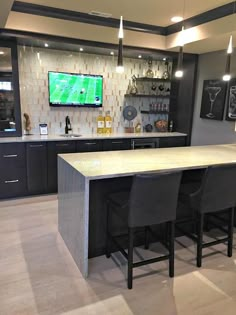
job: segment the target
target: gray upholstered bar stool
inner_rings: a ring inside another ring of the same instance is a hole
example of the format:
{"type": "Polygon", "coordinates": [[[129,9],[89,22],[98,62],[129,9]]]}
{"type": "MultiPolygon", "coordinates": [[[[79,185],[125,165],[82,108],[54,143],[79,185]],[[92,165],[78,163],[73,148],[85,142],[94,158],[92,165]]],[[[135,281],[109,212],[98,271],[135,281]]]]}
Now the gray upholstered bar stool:
{"type": "Polygon", "coordinates": [[[121,192],[110,194],[107,200],[107,252],[106,254],[109,259],[111,252],[111,243],[113,243],[128,261],[128,288],[132,289],[133,273],[133,268],[152,263],[168,259],[169,261],[169,276],[174,277],[174,227],[176,216],[176,212],[179,188],[182,172],[174,172],[172,173],[146,174],[134,176],[130,194],[127,192],[121,192]],[[167,250],[168,249],[170,254],[160,257],[137,262],[133,263],[134,232],[140,228],[144,228],[146,236],[145,239],[145,248],[148,248],[148,230],[153,225],[161,224],[162,223],[168,223],[168,229],[169,233],[167,250]],[[119,241],[119,238],[125,235],[114,235],[114,231],[112,229],[112,222],[114,219],[114,215],[121,217],[126,221],[126,231],[128,229],[128,248],[128,252],[126,252],[119,241]]]}
{"type": "MultiPolygon", "coordinates": [[[[236,164],[222,164],[208,167],[205,171],[199,188],[194,192],[188,194],[181,192],[179,199],[179,203],[187,203],[191,210],[195,211],[196,217],[197,230],[196,237],[193,233],[188,233],[182,228],[180,228],[183,233],[197,243],[197,267],[201,267],[202,263],[202,250],[207,247],[227,242],[228,248],[228,256],[232,257],[233,237],[234,215],[234,211],[236,204],[236,193],[235,189],[236,171],[236,164]],[[228,236],[211,242],[203,243],[203,230],[204,218],[208,216],[209,224],[218,228],[228,236]],[[225,221],[225,217],[219,216],[225,212],[228,212],[228,219],[225,221]],[[212,216],[215,220],[209,221],[212,216]],[[227,230],[223,227],[227,224],[227,230]]],[[[177,221],[177,227],[179,227],[177,221]]]]}

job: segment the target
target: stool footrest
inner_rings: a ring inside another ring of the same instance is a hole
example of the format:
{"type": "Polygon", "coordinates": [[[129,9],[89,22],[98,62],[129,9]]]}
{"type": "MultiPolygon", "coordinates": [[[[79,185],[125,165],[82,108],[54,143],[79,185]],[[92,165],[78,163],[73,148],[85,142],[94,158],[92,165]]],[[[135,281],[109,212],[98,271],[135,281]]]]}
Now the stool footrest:
{"type": "Polygon", "coordinates": [[[158,257],[146,260],[144,260],[137,262],[133,263],[133,268],[139,267],[144,265],[151,264],[157,262],[158,262],[169,259],[170,256],[169,255],[165,255],[165,256],[158,257]]]}
{"type": "Polygon", "coordinates": [[[224,237],[226,238],[219,239],[211,242],[205,243],[202,244],[203,249],[204,248],[212,246],[223,243],[227,242],[229,239],[228,237],[224,237]]]}

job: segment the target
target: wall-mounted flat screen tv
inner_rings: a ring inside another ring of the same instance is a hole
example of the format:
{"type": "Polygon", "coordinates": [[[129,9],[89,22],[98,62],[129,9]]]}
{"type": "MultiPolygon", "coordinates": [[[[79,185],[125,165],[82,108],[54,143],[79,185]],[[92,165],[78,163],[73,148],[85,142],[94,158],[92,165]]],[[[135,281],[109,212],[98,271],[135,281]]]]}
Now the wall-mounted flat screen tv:
{"type": "Polygon", "coordinates": [[[50,106],[56,106],[58,107],[63,106],[94,107],[101,107],[103,103],[103,76],[99,75],[82,74],[78,74],[57,72],[48,72],[49,102],[50,106]]]}

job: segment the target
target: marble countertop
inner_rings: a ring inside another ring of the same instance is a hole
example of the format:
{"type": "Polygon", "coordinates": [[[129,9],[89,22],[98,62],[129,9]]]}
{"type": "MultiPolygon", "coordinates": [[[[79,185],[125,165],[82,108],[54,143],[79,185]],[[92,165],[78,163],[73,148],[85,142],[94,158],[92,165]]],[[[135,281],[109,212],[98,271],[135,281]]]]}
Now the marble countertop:
{"type": "Polygon", "coordinates": [[[139,150],[117,151],[106,152],[86,153],[62,154],[58,156],[60,157],[84,176],[89,179],[99,179],[113,177],[133,175],[138,173],[158,171],[179,170],[200,168],[215,164],[230,163],[236,163],[236,144],[228,144],[226,145],[214,145],[187,147],[165,148],[147,149],[139,150]]]}
{"type": "Polygon", "coordinates": [[[173,137],[186,136],[186,134],[175,132],[165,132],[167,133],[159,132],[151,133],[113,133],[109,135],[87,134],[81,134],[79,137],[75,135],[75,137],[70,137],[58,135],[47,135],[43,136],[37,135],[31,135],[19,137],[8,137],[0,138],[0,143],[22,142],[47,141],[55,141],[76,140],[85,140],[106,139],[110,139],[125,138],[129,139],[134,138],[143,138],[164,137],[173,137]]]}

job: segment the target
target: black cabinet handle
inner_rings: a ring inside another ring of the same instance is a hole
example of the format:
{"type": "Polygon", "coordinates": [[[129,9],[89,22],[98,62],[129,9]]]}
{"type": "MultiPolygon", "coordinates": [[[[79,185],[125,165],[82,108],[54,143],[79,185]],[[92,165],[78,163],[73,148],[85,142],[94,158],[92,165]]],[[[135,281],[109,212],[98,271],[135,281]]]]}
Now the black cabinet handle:
{"type": "Polygon", "coordinates": [[[112,141],[112,144],[122,144],[124,142],[122,141],[112,141]]]}
{"type": "Polygon", "coordinates": [[[19,180],[17,179],[15,180],[6,180],[5,182],[6,184],[15,183],[19,182],[19,180]]]}
{"type": "Polygon", "coordinates": [[[41,147],[45,146],[41,144],[38,145],[30,145],[31,148],[41,147]]]}
{"type": "Polygon", "coordinates": [[[4,158],[14,158],[18,156],[17,154],[13,154],[9,155],[3,155],[4,158]]]}
{"type": "Polygon", "coordinates": [[[64,147],[70,145],[67,143],[68,144],[64,143],[62,144],[56,144],[57,147],[64,147]]]}

